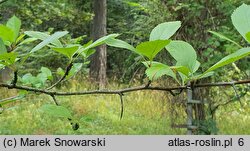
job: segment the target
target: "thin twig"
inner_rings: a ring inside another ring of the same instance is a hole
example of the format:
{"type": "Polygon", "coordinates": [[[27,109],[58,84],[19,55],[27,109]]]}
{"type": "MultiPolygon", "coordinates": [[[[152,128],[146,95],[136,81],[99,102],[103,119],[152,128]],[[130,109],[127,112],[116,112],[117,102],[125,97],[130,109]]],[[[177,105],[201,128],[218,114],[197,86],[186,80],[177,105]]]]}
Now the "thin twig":
{"type": "Polygon", "coordinates": [[[239,100],[241,107],[243,107],[243,105],[240,99],[240,97],[234,84],[233,83],[232,87],[235,93],[236,98],[239,100]]]}
{"type": "Polygon", "coordinates": [[[53,99],[54,103],[58,106],[59,106],[59,104],[55,97],[55,95],[50,95],[53,99]]]}
{"type": "Polygon", "coordinates": [[[235,81],[231,82],[225,82],[211,83],[199,84],[195,84],[194,87],[206,87],[221,86],[230,86],[234,84],[235,85],[242,84],[246,84],[250,83],[250,79],[246,79],[248,80],[235,81]]]}
{"type": "Polygon", "coordinates": [[[55,83],[46,89],[49,90],[55,87],[56,86],[65,79],[68,75],[73,65],[72,61],[66,68],[66,70],[63,76],[55,83]]]}
{"type": "Polygon", "coordinates": [[[121,108],[120,121],[122,119],[124,111],[124,107],[123,98],[123,94],[121,93],[119,94],[121,103],[121,108]]]}

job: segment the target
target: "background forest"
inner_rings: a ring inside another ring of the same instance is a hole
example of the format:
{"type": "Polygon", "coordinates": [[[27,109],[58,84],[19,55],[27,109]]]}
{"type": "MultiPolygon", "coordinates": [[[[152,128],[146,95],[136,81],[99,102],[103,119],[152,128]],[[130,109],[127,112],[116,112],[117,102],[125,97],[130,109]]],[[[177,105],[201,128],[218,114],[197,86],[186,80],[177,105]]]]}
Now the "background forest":
{"type": "MultiPolygon", "coordinates": [[[[172,103],[173,101],[180,102],[185,101],[185,94],[174,97],[167,93],[155,91],[139,91],[124,95],[124,103],[125,109],[123,117],[120,121],[120,106],[119,97],[115,95],[96,95],[80,96],[58,97],[61,103],[72,111],[75,119],[81,125],[77,131],[72,130],[68,120],[51,116],[41,111],[40,107],[49,102],[53,103],[52,99],[44,95],[30,95],[1,108],[0,121],[0,134],[185,134],[187,130],[175,127],[186,122],[185,108],[182,103],[172,103]]],[[[157,25],[163,22],[180,20],[182,23],[181,27],[171,39],[180,39],[189,43],[197,50],[198,60],[204,64],[199,70],[203,71],[225,56],[237,50],[237,46],[208,32],[210,30],[218,32],[229,37],[243,46],[248,46],[233,26],[230,17],[234,10],[244,2],[240,0],[227,0],[223,1],[209,0],[107,0],[107,34],[117,33],[121,34],[119,38],[131,44],[135,45],[148,39],[151,30],[157,25]]],[[[56,31],[69,31],[70,35],[65,39],[77,43],[86,43],[93,38],[94,2],[89,0],[0,0],[0,23],[4,23],[14,15],[22,20],[21,31],[30,30],[52,33],[56,31]]],[[[205,109],[210,111],[205,113],[207,118],[200,124],[207,128],[198,130],[197,134],[250,134],[250,85],[239,85],[235,90],[230,87],[218,87],[202,89],[197,93],[199,97],[209,102],[205,109]]],[[[146,68],[140,62],[135,54],[122,49],[107,46],[107,84],[105,89],[111,89],[124,88],[144,84],[148,81],[144,72],[146,68]]],[[[57,53],[45,49],[30,56],[25,65],[18,73],[23,74],[29,72],[36,75],[41,67],[46,67],[56,73],[59,67],[64,68],[67,58],[57,53]]],[[[250,61],[248,56],[238,61],[216,71],[214,76],[198,81],[202,83],[226,81],[236,81],[250,78],[250,61]]],[[[58,87],[58,89],[70,91],[98,89],[98,85],[90,79],[89,72],[91,64],[87,62],[81,69],[78,74],[58,87]]],[[[175,86],[173,80],[163,77],[152,83],[161,86],[175,86]]],[[[166,50],[157,55],[159,62],[173,64],[166,50]]],[[[17,91],[0,88],[0,100],[15,95],[17,91]]],[[[34,48],[32,44],[22,45],[21,50],[25,51],[34,48]]],[[[0,73],[0,81],[9,80],[5,73],[0,73]]],[[[245,0],[244,3],[250,4],[250,0],[245,0]]]]}

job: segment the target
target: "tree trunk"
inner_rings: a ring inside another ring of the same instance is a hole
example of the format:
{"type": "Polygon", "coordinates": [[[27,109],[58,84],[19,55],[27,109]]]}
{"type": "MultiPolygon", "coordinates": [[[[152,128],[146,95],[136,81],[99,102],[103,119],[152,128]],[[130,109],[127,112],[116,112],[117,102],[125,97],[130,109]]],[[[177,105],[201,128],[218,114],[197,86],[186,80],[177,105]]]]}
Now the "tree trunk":
{"type": "MultiPolygon", "coordinates": [[[[91,59],[90,70],[90,76],[91,80],[99,85],[99,88],[103,88],[106,86],[107,80],[106,72],[107,66],[107,60],[106,45],[103,45],[98,47],[97,46],[95,54],[93,55],[91,59]]],[[[94,40],[95,40],[106,35],[107,31],[106,30],[106,19],[107,9],[106,4],[107,6],[106,0],[94,0],[94,14],[93,27],[93,31],[92,35],[94,40]]]]}

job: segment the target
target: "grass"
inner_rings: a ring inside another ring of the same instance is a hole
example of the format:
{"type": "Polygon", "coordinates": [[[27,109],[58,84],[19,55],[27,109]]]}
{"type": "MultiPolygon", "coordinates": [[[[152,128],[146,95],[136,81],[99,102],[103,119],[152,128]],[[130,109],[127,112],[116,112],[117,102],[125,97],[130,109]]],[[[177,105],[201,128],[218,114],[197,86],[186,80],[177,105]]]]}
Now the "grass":
{"type": "MultiPolygon", "coordinates": [[[[60,104],[70,109],[74,117],[73,121],[80,123],[80,128],[76,131],[72,130],[71,126],[68,120],[64,118],[59,118],[51,116],[39,110],[40,107],[45,104],[53,104],[53,100],[48,96],[31,94],[24,99],[6,106],[4,111],[0,116],[0,134],[59,134],[103,134],[150,135],[162,135],[185,134],[187,130],[183,129],[175,129],[171,128],[171,116],[168,97],[163,92],[153,91],[142,91],[126,94],[124,97],[125,112],[122,120],[120,120],[120,100],[118,95],[93,95],[79,96],[57,97],[60,104]]],[[[249,106],[240,110],[240,106],[236,103],[229,106],[232,110],[221,108],[217,113],[217,121],[219,130],[219,134],[250,134],[249,124],[250,126],[250,113],[249,106]],[[237,108],[238,110],[233,110],[237,108]]],[[[66,87],[61,88],[62,90],[73,91],[90,88],[89,84],[81,85],[78,81],[74,81],[66,87]],[[67,89],[68,86],[72,89],[67,89]]],[[[3,97],[17,93],[14,91],[0,90],[3,97]]],[[[119,86],[114,84],[109,86],[113,88],[126,87],[127,86],[119,86]]],[[[178,119],[184,123],[185,123],[185,119],[178,119]]]]}

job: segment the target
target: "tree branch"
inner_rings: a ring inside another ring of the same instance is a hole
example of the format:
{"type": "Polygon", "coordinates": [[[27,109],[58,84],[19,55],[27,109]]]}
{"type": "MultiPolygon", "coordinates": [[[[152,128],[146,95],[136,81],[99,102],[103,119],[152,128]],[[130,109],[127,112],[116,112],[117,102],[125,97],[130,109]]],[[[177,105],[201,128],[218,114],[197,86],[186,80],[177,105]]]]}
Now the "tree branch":
{"type": "MultiPolygon", "coordinates": [[[[15,89],[24,90],[37,93],[41,93],[49,95],[67,96],[74,95],[80,95],[99,94],[122,94],[131,92],[135,91],[150,90],[162,91],[166,91],[170,92],[174,90],[183,90],[189,88],[186,86],[168,87],[157,87],[144,85],[142,86],[128,88],[116,90],[96,90],[88,91],[70,92],[64,92],[52,91],[41,89],[34,88],[25,86],[21,86],[15,85],[13,88],[13,85],[0,83],[0,87],[4,87],[10,89],[15,89]]],[[[250,83],[250,79],[246,80],[231,82],[224,82],[214,83],[196,84],[192,86],[195,88],[202,87],[206,87],[225,86],[229,86],[241,84],[248,84],[250,83]]]]}
{"type": "Polygon", "coordinates": [[[120,101],[121,105],[121,109],[120,120],[122,119],[124,111],[124,107],[123,98],[123,94],[121,92],[119,95],[120,97],[120,99],[121,103],[120,101]]]}

